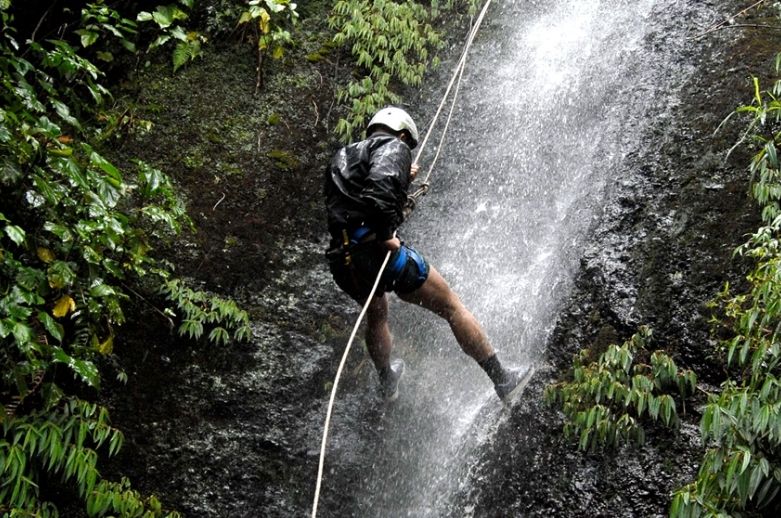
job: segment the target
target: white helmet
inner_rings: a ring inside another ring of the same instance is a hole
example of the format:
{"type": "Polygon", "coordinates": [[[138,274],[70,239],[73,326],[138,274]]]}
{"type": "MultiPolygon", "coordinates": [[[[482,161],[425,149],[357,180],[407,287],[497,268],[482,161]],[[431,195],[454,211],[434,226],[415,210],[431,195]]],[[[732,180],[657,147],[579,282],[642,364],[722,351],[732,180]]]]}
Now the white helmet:
{"type": "Polygon", "coordinates": [[[410,135],[411,139],[410,148],[416,148],[419,136],[417,128],[412,118],[407,112],[400,108],[387,106],[377,112],[370,121],[367,127],[367,132],[371,134],[372,127],[376,125],[382,125],[387,127],[396,132],[407,131],[410,135]]]}

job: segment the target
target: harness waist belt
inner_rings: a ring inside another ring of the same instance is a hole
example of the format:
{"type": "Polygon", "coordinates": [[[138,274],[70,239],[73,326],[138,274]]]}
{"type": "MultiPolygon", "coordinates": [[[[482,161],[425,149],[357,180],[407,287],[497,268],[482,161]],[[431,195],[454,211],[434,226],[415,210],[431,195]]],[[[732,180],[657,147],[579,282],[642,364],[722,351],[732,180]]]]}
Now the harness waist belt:
{"type": "Polygon", "coordinates": [[[372,241],[376,238],[376,234],[372,230],[372,229],[366,226],[361,226],[356,229],[351,233],[350,238],[350,244],[355,245],[372,241]]]}

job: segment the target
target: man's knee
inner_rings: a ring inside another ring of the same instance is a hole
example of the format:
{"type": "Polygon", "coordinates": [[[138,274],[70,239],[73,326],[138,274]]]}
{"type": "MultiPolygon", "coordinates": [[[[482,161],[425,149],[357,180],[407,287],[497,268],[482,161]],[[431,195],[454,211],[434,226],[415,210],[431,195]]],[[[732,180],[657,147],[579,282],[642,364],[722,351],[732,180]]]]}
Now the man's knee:
{"type": "Polygon", "coordinates": [[[439,286],[433,291],[430,299],[429,308],[439,316],[449,321],[454,318],[462,306],[459,298],[451,288],[445,284],[439,286]]]}

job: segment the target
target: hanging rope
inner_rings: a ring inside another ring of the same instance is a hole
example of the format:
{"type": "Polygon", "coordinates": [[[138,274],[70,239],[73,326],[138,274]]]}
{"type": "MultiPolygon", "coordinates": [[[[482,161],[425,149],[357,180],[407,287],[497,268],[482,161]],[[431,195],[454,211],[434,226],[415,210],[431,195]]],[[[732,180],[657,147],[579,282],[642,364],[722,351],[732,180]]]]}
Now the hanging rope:
{"type": "Polygon", "coordinates": [[[440,115],[445,103],[454,84],[456,86],[447,119],[439,140],[436,153],[429,167],[426,175],[418,189],[408,196],[411,211],[414,207],[418,199],[427,193],[429,189],[429,179],[440,154],[443,142],[448,130],[453,114],[457,99],[469,49],[470,49],[489,6],[492,0],[487,0],[472,27],[468,36],[461,56],[454,70],[454,72],[427,132],[420,146],[414,161],[415,164],[420,157],[434,128],[436,122],[440,115]]]}
{"type": "MultiPolygon", "coordinates": [[[[413,163],[417,163],[425,147],[451,91],[452,87],[456,83],[456,89],[453,96],[448,116],[437,147],[437,152],[419,189],[409,196],[414,205],[414,201],[427,192],[429,187],[428,181],[436,163],[454,111],[468,53],[490,4],[492,0],[486,1],[469,34],[462,54],[455,68],[451,79],[425,136],[418,149],[417,154],[413,163]]],[[[388,251],[378,273],[370,293],[354,326],[346,346],[336,373],[331,391],[325,419],[312,512],[312,518],[316,518],[322,482],[327,439],[333,407],[339,381],[351,347],[361,323],[375,294],[391,255],[391,251],[388,251]]]]}

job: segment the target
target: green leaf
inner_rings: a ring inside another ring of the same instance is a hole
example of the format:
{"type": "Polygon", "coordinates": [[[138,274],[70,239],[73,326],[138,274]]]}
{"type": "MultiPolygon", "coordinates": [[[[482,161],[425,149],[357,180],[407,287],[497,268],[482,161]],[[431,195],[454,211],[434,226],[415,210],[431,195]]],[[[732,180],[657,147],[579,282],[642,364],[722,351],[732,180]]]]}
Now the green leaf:
{"type": "Polygon", "coordinates": [[[81,45],[86,48],[93,44],[97,41],[99,34],[94,31],[86,29],[81,29],[74,31],[81,36],[81,45]]]}
{"type": "Polygon", "coordinates": [[[33,332],[31,328],[22,322],[15,322],[12,327],[12,331],[17,347],[23,351],[27,351],[31,348],[27,346],[31,344],[33,337],[33,332]]]}
{"type": "Polygon", "coordinates": [[[249,325],[244,325],[235,330],[234,335],[234,339],[239,342],[248,341],[252,336],[252,331],[249,325]]]}
{"type": "Polygon", "coordinates": [[[26,235],[25,231],[21,227],[14,225],[6,225],[4,229],[5,234],[17,245],[21,245],[25,242],[26,235]]]}
{"type": "Polygon", "coordinates": [[[209,333],[208,340],[218,345],[223,345],[229,343],[230,337],[226,329],[222,327],[216,327],[209,333]]]}
{"type": "Polygon", "coordinates": [[[591,431],[590,429],[586,428],[581,433],[579,443],[579,448],[584,451],[587,450],[589,442],[591,431]]]}
{"type": "Polygon", "coordinates": [[[183,42],[188,42],[189,40],[187,34],[182,27],[177,26],[170,30],[170,33],[173,38],[183,42]]]}
{"type": "Polygon", "coordinates": [[[98,167],[108,175],[108,180],[114,188],[119,188],[122,184],[122,176],[119,170],[112,164],[102,156],[96,152],[92,151],[90,154],[90,160],[92,164],[98,167]]]}
{"type": "Polygon", "coordinates": [[[747,492],[749,498],[753,498],[756,493],[760,483],[762,482],[763,477],[762,470],[759,464],[758,464],[753,467],[751,474],[750,480],[747,492]]]}
{"type": "Polygon", "coordinates": [[[109,442],[109,456],[115,455],[122,447],[124,439],[123,434],[116,429],[111,435],[109,442]]]}
{"type": "Polygon", "coordinates": [[[52,262],[47,271],[47,276],[49,287],[56,289],[60,289],[72,286],[77,278],[77,274],[72,268],[70,263],[57,260],[52,262]]]}
{"type": "Polygon", "coordinates": [[[189,42],[179,42],[176,46],[172,54],[173,69],[175,73],[179,68],[187,63],[191,60],[190,47],[189,42]]]}
{"type": "Polygon", "coordinates": [[[98,388],[100,380],[98,369],[91,361],[74,358],[69,355],[60,347],[52,347],[54,362],[66,364],[83,382],[92,387],[98,388]]]}
{"type": "Polygon", "coordinates": [[[66,227],[62,225],[51,222],[46,222],[43,227],[46,231],[50,232],[56,236],[65,243],[72,242],[73,236],[70,230],[66,227]]]}
{"type": "Polygon", "coordinates": [[[38,313],[38,319],[43,325],[47,332],[59,342],[62,342],[64,335],[64,327],[57,322],[47,313],[42,311],[38,313]]]}
{"type": "Polygon", "coordinates": [[[105,204],[109,208],[115,207],[121,198],[121,192],[112,182],[105,178],[101,178],[96,181],[97,193],[99,200],[95,200],[105,204]]]}
{"type": "Polygon", "coordinates": [[[149,50],[154,50],[154,49],[163,45],[168,42],[171,38],[171,34],[163,34],[159,36],[149,45],[149,50]]]}
{"type": "Polygon", "coordinates": [[[191,338],[198,339],[202,336],[203,332],[203,324],[198,320],[190,319],[186,319],[181,323],[179,330],[179,335],[186,335],[191,338]]]}
{"type": "Polygon", "coordinates": [[[672,418],[674,410],[674,402],[669,395],[663,395],[658,399],[660,399],[661,413],[663,417],[664,421],[666,425],[670,425],[672,418]]]}
{"type": "Polygon", "coordinates": [[[155,12],[151,15],[153,20],[157,23],[159,27],[164,29],[168,27],[173,23],[175,16],[175,10],[179,10],[169,5],[161,5],[157,7],[155,12]]]}
{"type": "Polygon", "coordinates": [[[76,128],[81,128],[81,125],[77,119],[71,115],[70,110],[67,105],[55,99],[51,99],[50,101],[56,112],[60,118],[72,126],[76,128]]]}
{"type": "Polygon", "coordinates": [[[100,297],[115,296],[116,292],[114,288],[107,284],[100,282],[89,288],[89,292],[91,296],[96,297],[100,297]]]}

